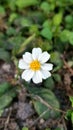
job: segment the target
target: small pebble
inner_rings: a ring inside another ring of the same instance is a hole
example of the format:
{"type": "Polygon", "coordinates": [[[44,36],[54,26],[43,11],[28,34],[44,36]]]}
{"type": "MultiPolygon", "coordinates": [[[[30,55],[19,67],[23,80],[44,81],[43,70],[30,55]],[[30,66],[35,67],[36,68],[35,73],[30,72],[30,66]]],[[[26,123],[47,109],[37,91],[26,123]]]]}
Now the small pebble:
{"type": "Polygon", "coordinates": [[[2,67],[3,70],[7,72],[9,72],[11,68],[10,64],[4,63],[2,67]]]}
{"type": "Polygon", "coordinates": [[[44,123],[44,119],[40,119],[40,124],[43,124],[44,123]]]}

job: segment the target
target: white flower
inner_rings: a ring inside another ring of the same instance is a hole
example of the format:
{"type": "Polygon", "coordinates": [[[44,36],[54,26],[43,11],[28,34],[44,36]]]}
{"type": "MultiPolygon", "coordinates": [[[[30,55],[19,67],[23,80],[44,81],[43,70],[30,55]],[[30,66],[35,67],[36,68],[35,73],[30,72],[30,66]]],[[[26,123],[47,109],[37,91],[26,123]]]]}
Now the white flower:
{"type": "Polygon", "coordinates": [[[33,48],[32,50],[32,54],[28,52],[25,52],[25,54],[23,54],[23,58],[19,60],[19,65],[18,66],[19,68],[24,70],[21,76],[22,78],[23,79],[24,79],[29,82],[32,78],[32,81],[37,84],[38,83],[42,82],[42,79],[45,79],[51,76],[51,73],[48,71],[52,70],[53,66],[54,65],[50,63],[46,63],[49,59],[50,58],[50,54],[49,54],[45,51],[46,52],[42,52],[41,48],[33,48]]]}

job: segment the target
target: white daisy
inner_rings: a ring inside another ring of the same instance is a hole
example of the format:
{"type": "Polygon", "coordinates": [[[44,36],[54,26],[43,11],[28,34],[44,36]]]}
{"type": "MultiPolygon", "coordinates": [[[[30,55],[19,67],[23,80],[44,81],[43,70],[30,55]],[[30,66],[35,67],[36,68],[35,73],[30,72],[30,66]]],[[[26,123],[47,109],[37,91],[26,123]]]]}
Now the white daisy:
{"type": "Polygon", "coordinates": [[[25,54],[23,54],[23,58],[19,60],[18,68],[19,66],[19,68],[24,70],[21,76],[22,78],[23,79],[27,81],[30,81],[32,79],[33,82],[37,84],[42,82],[42,79],[45,79],[51,76],[51,73],[48,71],[51,71],[53,67],[53,64],[49,63],[45,63],[49,60],[50,56],[51,55],[46,52],[47,51],[43,52],[42,52],[41,48],[34,48],[33,47],[32,52],[33,53],[25,52],[25,54]]]}

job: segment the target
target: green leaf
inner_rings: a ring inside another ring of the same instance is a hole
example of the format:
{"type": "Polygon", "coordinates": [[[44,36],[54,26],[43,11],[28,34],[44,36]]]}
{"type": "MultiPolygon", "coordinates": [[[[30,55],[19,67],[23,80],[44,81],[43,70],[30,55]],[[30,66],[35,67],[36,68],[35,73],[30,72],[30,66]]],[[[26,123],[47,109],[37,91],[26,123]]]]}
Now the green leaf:
{"type": "Polygon", "coordinates": [[[7,82],[0,84],[0,96],[2,96],[2,94],[3,94],[11,88],[11,85],[7,82]]]}
{"type": "Polygon", "coordinates": [[[44,86],[47,88],[52,90],[54,88],[54,84],[55,85],[53,80],[52,77],[50,77],[44,81],[44,86]]]}
{"type": "Polygon", "coordinates": [[[19,8],[23,8],[34,5],[38,4],[38,0],[16,0],[16,4],[19,8]]]}
{"type": "Polygon", "coordinates": [[[61,76],[58,74],[53,74],[53,77],[56,82],[61,82],[61,76]]]}
{"type": "Polygon", "coordinates": [[[43,24],[44,29],[46,27],[51,29],[52,24],[51,20],[45,20],[45,21],[43,24]]]}
{"type": "MultiPolygon", "coordinates": [[[[54,130],[65,130],[63,128],[59,128],[59,127],[54,130]]],[[[61,127],[62,127],[62,126],[61,125],[61,127]]]]}
{"type": "Polygon", "coordinates": [[[71,15],[67,15],[65,18],[65,22],[69,24],[72,24],[73,20],[73,16],[71,15]]]}
{"type": "Polygon", "coordinates": [[[8,62],[9,60],[10,62],[10,53],[5,50],[2,48],[0,48],[0,59],[8,62]]]}
{"type": "Polygon", "coordinates": [[[52,44],[47,41],[42,42],[44,41],[40,42],[39,43],[39,47],[44,51],[49,51],[53,49],[52,44]]]}
{"type": "Polygon", "coordinates": [[[0,97],[0,110],[4,109],[6,107],[11,103],[13,99],[16,95],[16,88],[14,88],[10,90],[6,93],[4,94],[0,97]]]}
{"type": "Polygon", "coordinates": [[[68,110],[66,113],[65,119],[67,120],[71,120],[73,125],[73,110],[68,110]]]}
{"type": "Polygon", "coordinates": [[[8,0],[8,4],[9,8],[13,11],[15,11],[16,7],[15,2],[15,0],[8,0]]]}
{"type": "Polygon", "coordinates": [[[16,30],[12,27],[11,27],[7,29],[6,34],[9,36],[15,35],[16,34],[16,30]]]}
{"type": "Polygon", "coordinates": [[[40,34],[45,38],[49,40],[53,39],[52,38],[52,33],[50,29],[46,27],[44,28],[43,28],[40,34]]]}
{"type": "Polygon", "coordinates": [[[69,45],[67,44],[66,44],[59,39],[61,38],[56,38],[56,41],[54,43],[54,50],[59,51],[57,52],[63,53],[66,47],[66,45],[69,45]]]}
{"type": "Polygon", "coordinates": [[[29,19],[23,18],[21,19],[21,23],[20,23],[22,27],[28,27],[32,25],[32,23],[29,19]]]}
{"type": "Polygon", "coordinates": [[[61,32],[60,37],[61,41],[66,42],[68,42],[70,35],[70,31],[65,29],[66,30],[64,30],[61,32]]]}
{"type": "Polygon", "coordinates": [[[5,11],[4,7],[0,5],[0,16],[5,16],[5,11]]]}
{"type": "Polygon", "coordinates": [[[54,15],[53,19],[53,23],[55,26],[59,26],[61,24],[62,20],[62,14],[63,16],[62,12],[58,12],[60,13],[54,15]]]}
{"type": "Polygon", "coordinates": [[[69,42],[72,46],[73,44],[73,32],[72,32],[68,30],[63,30],[60,35],[60,39],[64,42],[69,42]]]}
{"type": "MultiPolygon", "coordinates": [[[[59,117],[60,115],[60,113],[59,112],[54,110],[55,109],[51,109],[39,101],[33,101],[33,102],[35,109],[39,116],[48,109],[48,110],[43,116],[44,119],[55,118],[59,117]]],[[[41,98],[45,101],[51,106],[53,107],[51,108],[58,108],[59,110],[60,105],[59,107],[59,103],[55,96],[53,92],[47,89],[43,89],[43,93],[42,90],[39,95],[40,95],[41,98]]]]}
{"type": "Polygon", "coordinates": [[[29,29],[29,33],[31,34],[35,33],[37,36],[39,33],[38,26],[36,24],[34,25],[35,24],[31,25],[29,29]]]}
{"type": "Polygon", "coordinates": [[[51,62],[52,62],[56,65],[62,66],[62,62],[63,63],[61,59],[61,54],[59,52],[55,51],[56,52],[52,52],[51,55],[51,60],[50,58],[51,62]]]}
{"type": "Polygon", "coordinates": [[[73,45],[73,32],[70,32],[69,39],[70,44],[73,45]]]}
{"type": "Polygon", "coordinates": [[[9,17],[9,23],[12,23],[18,16],[18,14],[16,13],[11,13],[9,17]]]}
{"type": "Polygon", "coordinates": [[[73,111],[71,114],[71,119],[73,125],[73,111]]]}
{"type": "Polygon", "coordinates": [[[25,84],[26,87],[29,92],[30,93],[34,95],[39,95],[42,90],[43,93],[42,88],[37,89],[39,88],[35,86],[27,85],[25,84]]]}
{"type": "Polygon", "coordinates": [[[46,128],[45,130],[52,130],[50,128],[46,128]]]}
{"type": "Polygon", "coordinates": [[[19,35],[16,36],[8,39],[8,41],[12,47],[12,55],[17,55],[18,52],[22,44],[25,39],[25,38],[19,35]]]}
{"type": "MultiPolygon", "coordinates": [[[[58,110],[60,106],[58,101],[53,92],[47,89],[46,89],[39,87],[39,88],[36,86],[31,86],[30,84],[30,86],[27,84],[25,85],[30,94],[32,94],[32,100],[34,96],[35,98],[35,95],[41,96],[40,97],[54,108],[58,108],[58,110]]],[[[51,118],[55,118],[61,115],[60,114],[59,112],[54,110],[55,109],[50,109],[39,101],[37,101],[33,100],[33,102],[35,109],[39,116],[40,115],[45,111],[48,110],[48,112],[44,115],[43,116],[44,119],[47,119],[53,117],[51,118]]]]}
{"type": "Polygon", "coordinates": [[[28,128],[27,127],[23,127],[22,130],[28,130],[28,128]]]}
{"type": "Polygon", "coordinates": [[[71,118],[71,116],[72,110],[67,110],[65,118],[66,120],[70,120],[71,118]]]}
{"type": "Polygon", "coordinates": [[[42,2],[41,6],[40,7],[44,12],[48,13],[50,10],[50,6],[48,2],[42,2]]]}
{"type": "Polygon", "coordinates": [[[73,96],[70,96],[69,98],[71,102],[73,108],[73,96]]]}
{"type": "Polygon", "coordinates": [[[12,97],[7,95],[2,95],[4,96],[0,97],[0,109],[2,109],[9,105],[11,103],[12,99],[12,97]]]}
{"type": "Polygon", "coordinates": [[[28,13],[28,17],[33,20],[37,20],[35,22],[37,26],[38,23],[39,27],[42,23],[43,25],[43,23],[46,18],[45,14],[42,12],[35,10],[37,11],[30,12],[28,13]]]}

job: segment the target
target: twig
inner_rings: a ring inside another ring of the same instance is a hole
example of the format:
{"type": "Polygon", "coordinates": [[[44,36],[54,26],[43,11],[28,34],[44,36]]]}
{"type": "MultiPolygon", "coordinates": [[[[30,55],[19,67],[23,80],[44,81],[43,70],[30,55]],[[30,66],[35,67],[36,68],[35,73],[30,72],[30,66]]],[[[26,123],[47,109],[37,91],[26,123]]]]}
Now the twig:
{"type": "Polygon", "coordinates": [[[65,120],[63,118],[63,122],[64,130],[67,130],[66,123],[65,125],[65,120]]]}
{"type": "Polygon", "coordinates": [[[73,70],[68,64],[65,60],[64,57],[62,57],[64,64],[66,67],[66,69],[67,67],[69,71],[73,76],[73,70]]]}
{"type": "MultiPolygon", "coordinates": [[[[3,121],[1,120],[5,121],[7,119],[4,117],[0,117],[0,121],[3,121]]],[[[12,121],[16,120],[14,118],[10,118],[11,122],[12,121]]]]}
{"type": "Polygon", "coordinates": [[[12,109],[10,109],[10,111],[8,115],[7,120],[6,119],[4,130],[6,130],[10,119],[12,109]]]}
{"type": "Polygon", "coordinates": [[[60,112],[64,114],[66,114],[66,112],[60,109],[56,108],[55,108],[50,105],[40,97],[37,95],[34,97],[33,96],[34,99],[39,101],[44,104],[44,105],[48,107],[48,109],[41,114],[31,125],[29,128],[30,128],[34,125],[39,121],[42,116],[43,118],[43,114],[44,115],[49,111],[47,110],[52,109],[56,111],[60,112]]]}
{"type": "Polygon", "coordinates": [[[42,113],[30,126],[29,128],[30,128],[36,124],[48,111],[50,109],[48,109],[42,113]]]}
{"type": "Polygon", "coordinates": [[[17,54],[19,54],[23,52],[26,45],[28,44],[35,38],[36,34],[34,32],[34,34],[25,40],[22,44],[17,54]]]}
{"type": "Polygon", "coordinates": [[[60,109],[52,107],[52,106],[45,101],[40,97],[37,95],[33,98],[36,100],[38,100],[50,109],[52,109],[56,111],[60,112],[64,114],[66,114],[66,112],[60,109]]]}
{"type": "Polygon", "coordinates": [[[60,112],[64,114],[66,114],[66,112],[60,109],[52,107],[50,104],[43,100],[40,96],[36,95],[35,96],[32,94],[28,94],[27,92],[26,96],[32,97],[34,99],[38,101],[39,101],[50,109],[52,109],[56,111],[60,112]]]}

